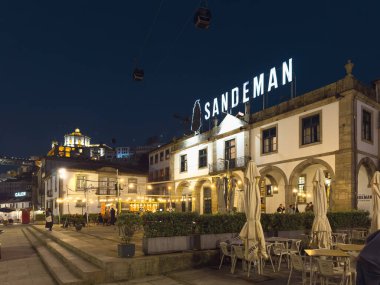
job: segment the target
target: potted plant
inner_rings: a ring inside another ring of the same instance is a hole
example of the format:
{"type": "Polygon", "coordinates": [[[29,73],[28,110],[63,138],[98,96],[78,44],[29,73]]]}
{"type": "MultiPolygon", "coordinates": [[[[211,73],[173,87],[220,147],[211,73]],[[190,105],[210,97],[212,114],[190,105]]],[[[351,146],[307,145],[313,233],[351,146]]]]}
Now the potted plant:
{"type": "Polygon", "coordinates": [[[85,223],[83,217],[77,216],[79,217],[74,217],[74,224],[76,231],[80,231],[84,225],[85,223]]]}
{"type": "Polygon", "coordinates": [[[118,257],[133,257],[135,254],[135,244],[130,243],[131,239],[136,231],[141,227],[142,222],[141,218],[138,214],[128,213],[123,213],[117,217],[116,224],[119,230],[119,236],[123,243],[118,244],[118,257]]]}

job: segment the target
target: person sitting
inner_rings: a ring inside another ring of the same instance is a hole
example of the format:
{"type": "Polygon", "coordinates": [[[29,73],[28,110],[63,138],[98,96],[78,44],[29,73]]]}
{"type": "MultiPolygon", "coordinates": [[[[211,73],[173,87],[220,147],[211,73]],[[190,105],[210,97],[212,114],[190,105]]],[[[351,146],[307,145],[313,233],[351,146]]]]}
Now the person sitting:
{"type": "Polygon", "coordinates": [[[277,209],[277,213],[284,213],[285,209],[281,203],[277,209]]]}
{"type": "Polygon", "coordinates": [[[295,209],[293,204],[290,204],[287,210],[287,213],[290,214],[294,214],[295,213],[295,209]]]}

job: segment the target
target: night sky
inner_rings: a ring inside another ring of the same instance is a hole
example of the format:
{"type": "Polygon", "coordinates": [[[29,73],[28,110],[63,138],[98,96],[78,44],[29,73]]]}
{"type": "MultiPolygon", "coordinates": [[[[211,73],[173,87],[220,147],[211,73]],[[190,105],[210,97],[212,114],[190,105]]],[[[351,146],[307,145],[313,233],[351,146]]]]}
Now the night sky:
{"type": "MultiPolygon", "coordinates": [[[[63,142],[63,136],[78,127],[96,143],[102,142],[111,145],[111,139],[116,138],[117,146],[142,145],[149,136],[160,136],[163,142],[179,136],[190,129],[172,115],[191,116],[194,101],[200,98],[202,103],[219,96],[262,72],[268,73],[270,68],[292,57],[297,80],[297,95],[318,88],[344,77],[344,65],[350,57],[355,64],[354,75],[367,84],[380,77],[379,1],[271,1],[249,0],[219,0],[207,1],[213,16],[210,28],[206,30],[195,29],[192,15],[201,2],[193,0],[85,1],[14,1],[0,1],[0,76],[1,114],[0,154],[16,156],[45,155],[50,148],[53,139],[63,142]],[[144,81],[136,82],[131,79],[136,60],[145,71],[144,81]]],[[[283,101],[289,94],[289,87],[278,90],[283,101]]]]}

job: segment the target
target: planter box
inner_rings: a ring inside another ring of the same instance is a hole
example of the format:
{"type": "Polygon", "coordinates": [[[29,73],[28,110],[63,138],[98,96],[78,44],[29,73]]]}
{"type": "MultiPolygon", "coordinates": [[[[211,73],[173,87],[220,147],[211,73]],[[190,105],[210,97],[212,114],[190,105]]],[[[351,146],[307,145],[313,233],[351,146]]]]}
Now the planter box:
{"type": "Polygon", "coordinates": [[[175,236],[173,237],[165,237],[147,238],[143,238],[143,251],[145,255],[166,253],[179,252],[193,249],[192,248],[191,243],[191,236],[175,236]]]}
{"type": "Polygon", "coordinates": [[[218,248],[221,241],[225,241],[232,238],[238,234],[235,233],[223,233],[219,234],[208,234],[196,235],[192,238],[194,238],[194,245],[193,249],[204,250],[210,249],[214,249],[218,248]]]}

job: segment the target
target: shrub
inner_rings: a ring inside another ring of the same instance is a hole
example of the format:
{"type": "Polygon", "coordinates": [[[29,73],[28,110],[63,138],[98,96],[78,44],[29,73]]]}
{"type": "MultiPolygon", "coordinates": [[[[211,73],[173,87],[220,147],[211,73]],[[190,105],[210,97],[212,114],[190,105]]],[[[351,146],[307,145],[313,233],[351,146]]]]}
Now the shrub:
{"type": "MultiPolygon", "coordinates": [[[[153,237],[182,236],[196,234],[239,233],[246,221],[245,213],[223,214],[213,214],[199,215],[195,213],[173,213],[148,213],[143,215],[144,237],[153,237]]],[[[262,213],[261,216],[262,227],[265,232],[274,231],[310,230],[314,219],[314,213],[278,214],[279,213],[269,214],[262,213]]],[[[333,230],[341,228],[369,227],[370,224],[369,213],[361,211],[350,211],[348,212],[329,212],[327,215],[333,230]]]]}
{"type": "Polygon", "coordinates": [[[193,234],[195,231],[195,225],[198,214],[193,212],[183,213],[174,213],[164,212],[157,212],[155,213],[145,213],[142,217],[143,220],[144,234],[145,237],[155,237],[178,236],[184,236],[193,234]]]}
{"type": "Polygon", "coordinates": [[[118,225],[119,232],[119,236],[122,240],[124,242],[127,244],[129,243],[136,230],[140,229],[141,223],[141,218],[139,215],[131,213],[126,213],[118,216],[118,218],[116,222],[117,227],[118,225]]]}

